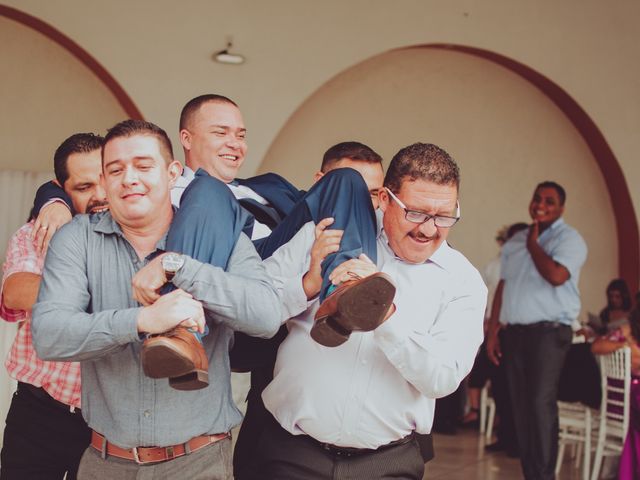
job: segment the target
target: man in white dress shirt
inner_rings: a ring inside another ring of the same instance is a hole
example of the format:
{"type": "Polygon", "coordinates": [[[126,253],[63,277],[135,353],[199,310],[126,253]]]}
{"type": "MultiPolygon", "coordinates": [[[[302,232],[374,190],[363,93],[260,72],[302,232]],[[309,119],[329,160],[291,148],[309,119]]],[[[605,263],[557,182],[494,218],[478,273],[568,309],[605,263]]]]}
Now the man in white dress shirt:
{"type": "Polygon", "coordinates": [[[260,439],[264,479],[347,479],[400,478],[423,479],[424,465],[414,433],[429,433],[432,425],[435,399],[452,393],[471,370],[477,349],[483,338],[482,324],[487,292],[480,275],[465,257],[447,244],[446,238],[459,217],[458,189],[459,173],[457,165],[445,151],[434,145],[417,143],[400,150],[392,160],[379,195],[381,214],[378,223],[377,264],[364,257],[347,261],[334,270],[331,276],[334,285],[357,276],[365,277],[379,271],[389,275],[397,287],[395,300],[384,323],[372,332],[353,332],[346,342],[335,348],[322,346],[311,338],[310,332],[318,305],[318,289],[309,290],[309,275],[317,271],[320,250],[336,242],[331,231],[309,223],[286,245],[277,250],[265,263],[282,296],[290,333],[279,349],[273,380],[263,394],[264,403],[275,419],[260,439]]]}

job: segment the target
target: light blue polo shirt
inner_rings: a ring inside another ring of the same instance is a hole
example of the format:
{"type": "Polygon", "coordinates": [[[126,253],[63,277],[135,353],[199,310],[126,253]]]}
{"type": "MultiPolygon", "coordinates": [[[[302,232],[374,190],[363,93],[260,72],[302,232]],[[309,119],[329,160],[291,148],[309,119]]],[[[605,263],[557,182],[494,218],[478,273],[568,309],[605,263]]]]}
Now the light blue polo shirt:
{"type": "Polygon", "coordinates": [[[536,268],[526,245],[528,229],[518,232],[503,246],[501,257],[501,279],[505,281],[504,286],[500,322],[508,324],[530,324],[542,321],[555,321],[570,325],[580,312],[580,297],[578,286],[580,271],[587,257],[587,246],[580,234],[560,218],[539,236],[538,242],[543,249],[553,260],[567,268],[571,277],[560,286],[554,286],[543,278],[536,268]]]}

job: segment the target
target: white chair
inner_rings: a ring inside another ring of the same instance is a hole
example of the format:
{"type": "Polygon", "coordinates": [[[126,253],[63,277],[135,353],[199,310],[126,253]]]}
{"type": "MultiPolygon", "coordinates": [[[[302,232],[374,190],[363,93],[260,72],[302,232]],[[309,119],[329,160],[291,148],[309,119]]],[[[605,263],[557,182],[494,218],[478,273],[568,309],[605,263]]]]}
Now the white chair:
{"type": "Polygon", "coordinates": [[[489,394],[490,385],[488,381],[481,391],[480,397],[479,416],[479,428],[481,434],[485,433],[486,440],[490,441],[492,437],[493,427],[495,419],[495,401],[489,394]]]}
{"type": "Polygon", "coordinates": [[[631,380],[630,375],[631,367],[629,347],[625,347],[610,354],[601,356],[600,361],[602,392],[603,391],[597,444],[593,470],[591,480],[598,480],[603,457],[607,456],[620,455],[629,426],[630,390],[631,380]]]}
{"type": "Polygon", "coordinates": [[[565,447],[570,444],[575,448],[574,453],[576,461],[576,467],[578,467],[582,457],[582,476],[583,480],[589,480],[590,470],[590,462],[592,446],[592,436],[594,419],[595,415],[590,408],[580,403],[575,403],[558,401],[559,425],[559,442],[558,455],[556,465],[556,476],[560,471],[564,457],[565,447]]]}

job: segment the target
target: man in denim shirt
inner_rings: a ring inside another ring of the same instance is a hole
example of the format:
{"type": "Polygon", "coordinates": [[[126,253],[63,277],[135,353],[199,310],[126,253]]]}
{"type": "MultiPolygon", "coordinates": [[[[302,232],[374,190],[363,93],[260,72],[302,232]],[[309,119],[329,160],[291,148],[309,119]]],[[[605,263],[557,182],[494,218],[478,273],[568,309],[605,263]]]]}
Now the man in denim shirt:
{"type": "Polygon", "coordinates": [[[215,219],[224,235],[238,240],[220,244],[223,249],[230,245],[228,256],[221,259],[222,268],[185,256],[171,281],[178,289],[141,308],[133,297],[131,283],[135,273],[146,266],[147,271],[163,272],[162,260],[167,231],[175,216],[169,193],[182,168],[173,158],[170,141],[162,129],[145,121],[125,121],[112,128],[104,140],[103,169],[105,190],[112,209],[110,213],[77,217],[57,233],[49,248],[38,302],[34,308],[33,330],[36,349],[43,359],[82,361],[82,390],[83,414],[93,431],[92,446],[87,449],[80,464],[78,478],[134,478],[144,470],[152,470],[155,478],[232,478],[229,430],[240,423],[241,415],[231,400],[228,350],[234,330],[268,338],[278,330],[280,317],[279,300],[250,241],[241,231],[243,224],[238,204],[224,184],[207,176],[217,198],[215,219]],[[205,321],[211,331],[203,340],[212,381],[205,389],[187,392],[173,389],[165,382],[145,377],[140,361],[140,348],[145,335],[165,332],[179,325],[204,331],[205,321]]]}
{"type": "Polygon", "coordinates": [[[554,470],[558,451],[558,425],[557,394],[560,375],[572,337],[571,324],[580,311],[580,299],[578,285],[580,270],[586,259],[587,247],[579,233],[562,220],[566,195],[564,189],[558,183],[546,181],[537,186],[529,206],[529,212],[533,221],[529,228],[516,234],[503,247],[501,259],[501,280],[497,287],[493,303],[490,331],[487,340],[487,352],[494,364],[504,361],[524,475],[527,480],[543,480],[555,478],[554,470]],[[497,335],[501,321],[504,326],[502,351],[497,335]]]}

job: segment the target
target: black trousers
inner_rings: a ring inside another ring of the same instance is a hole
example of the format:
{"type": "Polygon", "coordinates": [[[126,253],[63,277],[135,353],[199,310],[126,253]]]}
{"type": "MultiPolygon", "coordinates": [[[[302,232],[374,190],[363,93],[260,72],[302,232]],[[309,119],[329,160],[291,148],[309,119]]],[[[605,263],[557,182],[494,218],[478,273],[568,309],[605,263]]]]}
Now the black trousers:
{"type": "Polygon", "coordinates": [[[259,444],[261,459],[260,471],[262,480],[364,480],[391,479],[422,480],[424,473],[424,461],[417,441],[414,437],[406,443],[382,449],[375,452],[347,456],[329,451],[321,447],[319,443],[305,435],[292,435],[272,420],[263,431],[259,444]]]}
{"type": "Polygon", "coordinates": [[[502,348],[513,412],[513,416],[519,445],[521,464],[525,479],[530,480],[551,480],[555,478],[554,470],[558,451],[558,418],[557,401],[558,385],[565,358],[571,344],[572,332],[570,327],[552,322],[540,322],[532,325],[522,326],[507,326],[504,332],[502,348]]]}
{"type": "Polygon", "coordinates": [[[75,479],[82,454],[89,444],[91,432],[78,409],[73,413],[52,398],[42,389],[20,383],[17,390],[14,394],[7,417],[2,450],[0,454],[0,480],[62,480],[67,473],[67,480],[75,479]]]}
{"type": "MultiPolygon", "coordinates": [[[[497,441],[504,445],[506,449],[509,453],[517,454],[519,452],[518,443],[513,417],[513,410],[510,396],[508,386],[505,362],[503,360],[498,367],[492,364],[490,371],[491,391],[496,407],[496,413],[499,419],[499,424],[497,428],[497,441]]],[[[504,337],[505,333],[502,329],[499,334],[501,344],[504,345],[505,341],[504,337]]],[[[487,352],[482,352],[485,356],[487,352]]]]}

